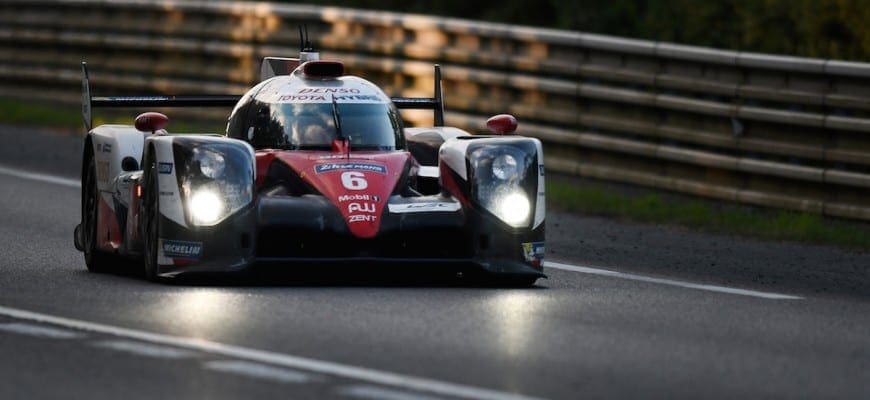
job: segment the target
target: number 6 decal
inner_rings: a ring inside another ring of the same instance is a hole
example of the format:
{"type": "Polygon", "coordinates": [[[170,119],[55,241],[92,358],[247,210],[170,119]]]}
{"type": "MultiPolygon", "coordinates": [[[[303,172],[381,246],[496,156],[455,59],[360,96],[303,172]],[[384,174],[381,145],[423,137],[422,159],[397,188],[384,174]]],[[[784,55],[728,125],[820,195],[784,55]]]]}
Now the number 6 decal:
{"type": "Polygon", "coordinates": [[[354,171],[351,171],[342,173],[341,178],[342,183],[345,188],[351,190],[363,190],[367,188],[367,182],[363,173],[354,171]]]}

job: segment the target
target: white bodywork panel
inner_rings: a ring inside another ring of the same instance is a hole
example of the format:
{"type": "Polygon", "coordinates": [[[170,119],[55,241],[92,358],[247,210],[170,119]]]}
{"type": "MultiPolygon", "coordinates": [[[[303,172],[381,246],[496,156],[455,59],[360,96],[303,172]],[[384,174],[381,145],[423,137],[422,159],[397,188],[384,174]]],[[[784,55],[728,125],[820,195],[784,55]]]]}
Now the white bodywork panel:
{"type": "Polygon", "coordinates": [[[174,157],[172,149],[173,137],[168,135],[155,135],[148,138],[146,142],[154,145],[156,166],[158,170],[158,185],[159,211],[162,215],[184,227],[188,226],[185,218],[185,214],[179,191],[178,182],[176,175],[177,169],[174,162],[174,157]]]}
{"type": "Polygon", "coordinates": [[[437,166],[420,166],[418,169],[417,176],[429,178],[437,178],[441,175],[437,166]]]}
{"type": "Polygon", "coordinates": [[[413,202],[396,204],[392,203],[388,204],[388,208],[391,213],[408,213],[431,212],[455,212],[461,210],[461,204],[456,201],[451,201],[446,200],[442,201],[413,202]]]}
{"type": "MultiPolygon", "coordinates": [[[[90,134],[92,142],[97,182],[97,186],[104,201],[113,211],[115,207],[113,197],[119,188],[116,178],[122,174],[121,164],[124,157],[131,157],[136,160],[137,164],[141,162],[144,139],[146,133],[136,130],[133,126],[125,125],[102,125],[91,130],[90,134]]],[[[128,196],[121,196],[129,201],[128,196]]]]}
{"type": "Polygon", "coordinates": [[[466,154],[468,146],[475,141],[469,140],[459,140],[454,138],[447,141],[441,146],[439,153],[439,165],[443,162],[452,170],[458,174],[463,180],[467,180],[466,154]]]}
{"type": "Polygon", "coordinates": [[[434,132],[440,134],[445,141],[459,136],[470,136],[470,133],[460,129],[453,127],[442,126],[444,127],[423,127],[405,128],[404,131],[406,137],[412,137],[418,134],[429,132],[434,132]]]}
{"type": "Polygon", "coordinates": [[[264,57],[261,63],[260,81],[264,81],[276,76],[287,75],[291,73],[299,66],[300,62],[299,58],[271,57],[264,57]]]}
{"type": "MultiPolygon", "coordinates": [[[[406,138],[411,138],[419,134],[428,133],[436,133],[446,142],[451,139],[461,136],[470,136],[469,132],[453,127],[427,127],[423,128],[404,128],[404,134],[406,138]]],[[[440,171],[438,166],[427,166],[421,165],[418,171],[417,175],[423,177],[432,178],[436,178],[440,177],[440,171]]],[[[464,171],[464,152],[462,158],[461,167],[464,171]]],[[[456,169],[451,164],[451,168],[456,169]]],[[[441,158],[440,156],[439,156],[439,163],[441,158]]]]}
{"type": "Polygon", "coordinates": [[[133,126],[123,125],[102,125],[95,128],[90,132],[95,160],[98,188],[102,191],[112,191],[111,181],[122,172],[121,161],[126,157],[133,157],[139,164],[141,162],[144,139],[146,133],[136,130],[133,126]]]}
{"type": "Polygon", "coordinates": [[[545,185],[544,162],[542,144],[539,139],[534,139],[536,143],[538,166],[538,178],[537,199],[535,205],[535,213],[533,225],[533,229],[534,229],[541,225],[544,221],[546,216],[545,197],[545,185]]]}

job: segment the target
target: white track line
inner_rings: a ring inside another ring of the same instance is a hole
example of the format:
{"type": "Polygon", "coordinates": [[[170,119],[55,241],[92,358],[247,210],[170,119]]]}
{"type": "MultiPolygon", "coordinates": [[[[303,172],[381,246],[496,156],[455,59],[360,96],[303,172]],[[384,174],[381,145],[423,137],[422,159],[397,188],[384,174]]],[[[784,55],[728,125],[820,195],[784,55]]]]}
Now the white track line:
{"type": "Polygon", "coordinates": [[[426,396],[422,396],[417,393],[407,392],[373,386],[359,385],[339,387],[335,392],[346,397],[351,397],[370,400],[440,400],[440,398],[426,396]]]}
{"type": "Polygon", "coordinates": [[[123,340],[107,340],[94,343],[91,346],[102,348],[143,356],[157,358],[177,359],[190,357],[195,354],[190,351],[184,350],[174,347],[144,343],[139,341],[123,340]]]}
{"type": "Polygon", "coordinates": [[[37,337],[53,339],[75,339],[84,337],[85,335],[73,331],[54,328],[28,323],[6,323],[4,324],[0,324],[0,331],[4,331],[19,334],[27,335],[37,337]]]}
{"type": "Polygon", "coordinates": [[[578,266],[550,261],[545,261],[544,266],[548,268],[610,277],[652,283],[716,292],[769,299],[782,300],[796,300],[803,299],[803,297],[783,294],[742,289],[720,286],[694,283],[683,281],[651,277],[596,268],[578,266]]]}
{"type": "Polygon", "coordinates": [[[319,380],[311,375],[284,368],[276,367],[261,363],[237,360],[217,360],[204,363],[203,368],[216,371],[244,376],[258,379],[274,381],[281,383],[304,383],[319,380]]]}
{"type": "Polygon", "coordinates": [[[30,180],[56,184],[69,187],[80,188],[81,186],[80,181],[77,179],[64,178],[46,174],[28,171],[20,169],[3,166],[0,166],[0,174],[2,174],[30,180]]]}
{"type": "Polygon", "coordinates": [[[0,314],[13,318],[55,325],[78,330],[116,336],[156,344],[194,350],[239,359],[265,363],[308,371],[326,374],[393,387],[469,399],[496,400],[529,400],[534,398],[517,394],[435,380],[326,361],[220,343],[201,339],[189,338],[168,335],[56,316],[0,306],[0,314]]]}

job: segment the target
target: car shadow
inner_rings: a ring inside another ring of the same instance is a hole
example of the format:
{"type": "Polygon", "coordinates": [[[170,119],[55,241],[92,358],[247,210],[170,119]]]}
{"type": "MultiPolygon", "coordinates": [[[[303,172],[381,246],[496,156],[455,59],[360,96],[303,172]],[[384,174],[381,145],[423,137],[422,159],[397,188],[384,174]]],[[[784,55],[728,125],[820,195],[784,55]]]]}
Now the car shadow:
{"type": "MultiPolygon", "coordinates": [[[[154,284],[164,284],[172,286],[209,287],[363,287],[402,288],[414,287],[429,288],[473,288],[488,289],[511,288],[544,289],[545,278],[540,279],[533,285],[517,280],[473,270],[426,267],[354,265],[331,266],[317,265],[315,266],[256,266],[246,271],[236,272],[206,273],[207,272],[189,273],[169,278],[162,278],[154,284]]],[[[110,275],[132,279],[145,281],[144,269],[140,264],[119,265],[110,275]]]]}

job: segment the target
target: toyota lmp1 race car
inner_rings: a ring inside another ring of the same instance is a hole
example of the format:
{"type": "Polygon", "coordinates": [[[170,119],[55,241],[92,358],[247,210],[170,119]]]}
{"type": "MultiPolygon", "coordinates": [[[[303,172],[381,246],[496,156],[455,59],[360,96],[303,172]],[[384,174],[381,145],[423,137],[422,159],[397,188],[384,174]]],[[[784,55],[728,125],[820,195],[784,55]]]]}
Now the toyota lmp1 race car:
{"type": "Polygon", "coordinates": [[[287,270],[316,268],[327,264],[350,265],[354,268],[392,266],[406,272],[425,265],[442,270],[468,271],[498,285],[529,286],[542,276],[545,230],[544,173],[541,143],[536,139],[512,135],[517,120],[505,114],[488,119],[487,125],[496,135],[472,135],[460,129],[444,126],[440,71],[435,65],[435,98],[391,98],[369,81],[345,74],[341,62],[320,60],[319,54],[307,48],[296,58],[265,57],[261,69],[262,81],[242,96],[90,97],[87,66],[83,63],[83,112],[86,128],[82,161],[81,222],[75,229],[75,242],[91,271],[110,271],[121,257],[142,262],[147,279],[157,280],[191,272],[237,271],[261,264],[276,264],[287,270]],[[133,125],[102,125],[91,128],[91,107],[153,107],[206,106],[234,106],[224,134],[167,134],[168,117],[156,112],[143,113],[133,125]],[[434,109],[434,127],[405,129],[397,108],[434,109]]]}

